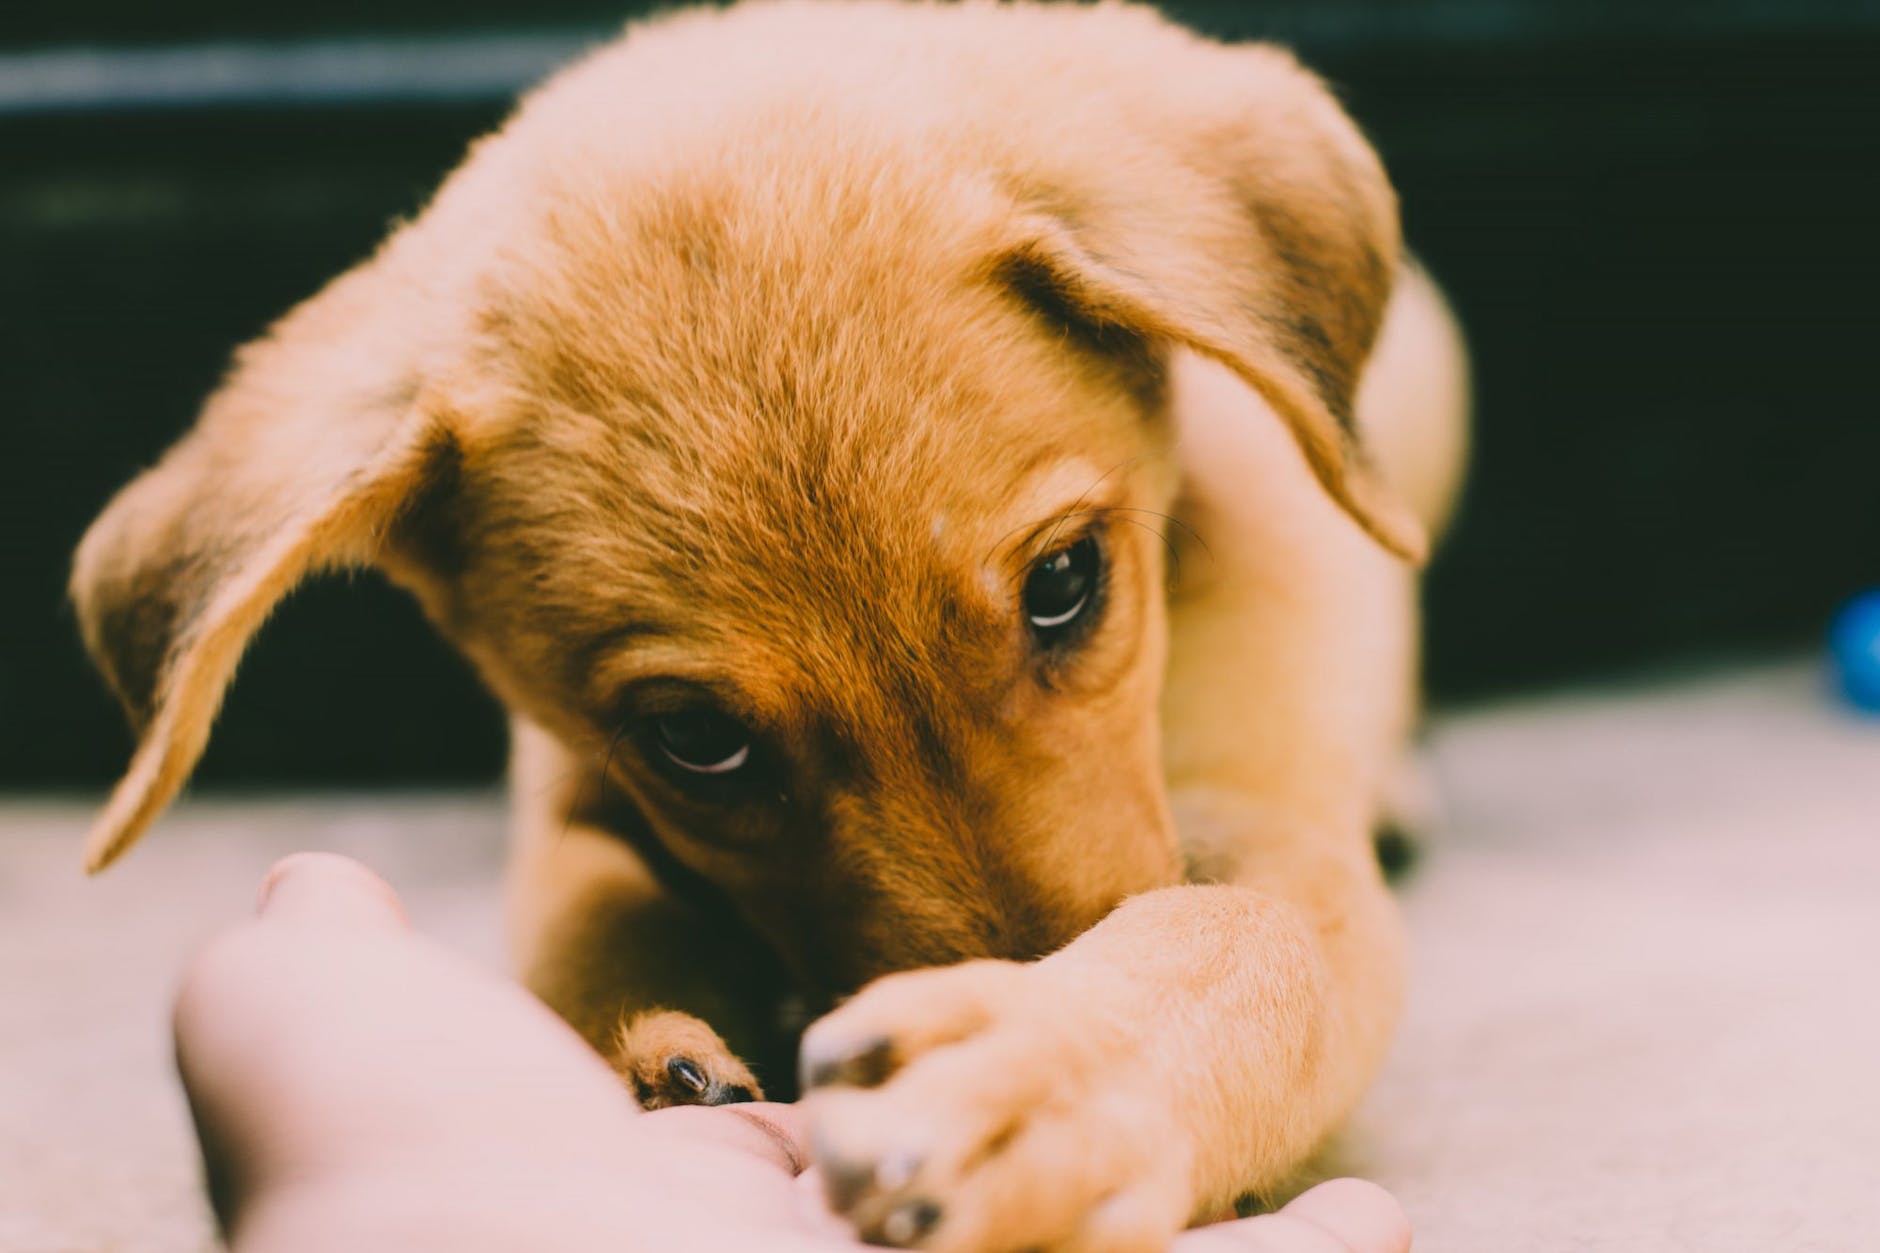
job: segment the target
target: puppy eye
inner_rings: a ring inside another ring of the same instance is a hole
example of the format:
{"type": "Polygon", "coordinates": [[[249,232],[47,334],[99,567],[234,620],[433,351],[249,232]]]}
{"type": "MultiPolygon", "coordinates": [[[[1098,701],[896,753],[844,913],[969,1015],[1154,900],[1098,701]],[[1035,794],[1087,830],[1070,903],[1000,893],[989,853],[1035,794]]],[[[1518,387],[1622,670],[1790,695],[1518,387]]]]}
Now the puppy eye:
{"type": "Polygon", "coordinates": [[[1087,536],[1044,557],[1033,566],[1026,579],[1022,598],[1023,608],[1034,639],[1042,646],[1050,647],[1067,639],[1087,616],[1097,597],[1101,573],[1101,554],[1095,536],[1087,536]]]}
{"type": "Polygon", "coordinates": [[[653,739],[658,752],[673,766],[690,774],[720,776],[732,774],[746,765],[751,755],[751,733],[743,724],[725,713],[707,706],[697,706],[678,713],[657,717],[653,722],[653,739]]]}

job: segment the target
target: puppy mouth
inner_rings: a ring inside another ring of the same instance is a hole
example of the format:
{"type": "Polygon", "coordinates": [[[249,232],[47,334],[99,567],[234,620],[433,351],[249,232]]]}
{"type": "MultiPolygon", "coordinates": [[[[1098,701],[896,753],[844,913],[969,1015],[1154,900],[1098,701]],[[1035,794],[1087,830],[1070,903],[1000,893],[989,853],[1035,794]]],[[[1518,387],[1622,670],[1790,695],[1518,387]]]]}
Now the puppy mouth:
{"type": "Polygon", "coordinates": [[[820,928],[811,934],[798,933],[809,996],[832,1003],[878,978],[901,971],[942,966],[987,959],[1028,962],[1054,951],[1076,933],[1075,927],[1048,924],[1041,909],[1018,906],[988,911],[984,897],[936,919],[936,902],[929,898],[906,910],[890,899],[878,903],[876,917],[886,923],[857,932],[820,928]]]}

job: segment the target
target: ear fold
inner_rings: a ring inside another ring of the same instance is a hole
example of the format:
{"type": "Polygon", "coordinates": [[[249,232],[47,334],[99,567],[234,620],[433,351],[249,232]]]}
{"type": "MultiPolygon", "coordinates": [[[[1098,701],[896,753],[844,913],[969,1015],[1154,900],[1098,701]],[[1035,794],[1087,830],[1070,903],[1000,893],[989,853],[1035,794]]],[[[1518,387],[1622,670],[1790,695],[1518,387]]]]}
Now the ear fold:
{"type": "Polygon", "coordinates": [[[227,684],[249,639],[276,603],[310,571],[371,561],[387,528],[449,454],[451,440],[422,410],[410,345],[412,316],[384,277],[368,266],[344,276],[282,321],[269,336],[247,348],[191,433],[115,498],[79,545],[70,589],[88,649],[125,706],[140,742],[129,768],[88,836],[85,865],[94,872],[114,860],[179,791],[202,752],[227,684]]]}
{"type": "Polygon", "coordinates": [[[1019,185],[1018,240],[1006,260],[1034,281],[1045,274],[1062,300],[1099,325],[1111,325],[1216,357],[1258,391],[1285,421],[1327,492],[1382,545],[1411,561],[1422,561],[1428,542],[1414,513],[1390,494],[1366,456],[1353,410],[1359,378],[1384,314],[1401,255],[1395,198],[1376,156],[1322,86],[1277,48],[1227,48],[1195,42],[1153,97],[1124,100],[1091,157],[1075,169],[1040,158],[1019,185]]]}

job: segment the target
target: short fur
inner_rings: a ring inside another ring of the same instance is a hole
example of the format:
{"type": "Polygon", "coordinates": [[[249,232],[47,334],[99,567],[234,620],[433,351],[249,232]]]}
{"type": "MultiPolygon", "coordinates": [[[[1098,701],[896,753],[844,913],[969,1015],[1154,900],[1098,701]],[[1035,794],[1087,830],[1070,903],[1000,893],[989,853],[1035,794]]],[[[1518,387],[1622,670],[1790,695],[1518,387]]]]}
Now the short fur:
{"type": "Polygon", "coordinates": [[[72,586],[87,642],[141,732],[140,748],[90,840],[92,868],[117,857],[184,784],[247,639],[291,586],[315,570],[375,563],[412,592],[515,714],[512,919],[524,976],[655,1104],[783,1089],[802,1023],[852,993],[800,1043],[831,1200],[872,1238],[936,1248],[1153,1248],[1179,1225],[1283,1179],[1354,1103],[1382,1056],[1401,996],[1401,937],[1369,843],[1415,710],[1414,571],[1457,486],[1466,406],[1461,348],[1433,285],[1401,260],[1393,195],[1373,154],[1321,85],[1276,48],[1211,44],[1135,7],[782,2],[648,22],[540,88],[379,251],[246,348],[193,432],[113,502],[80,546],[72,586]],[[783,764],[774,794],[711,805],[652,769],[635,726],[702,692],[740,715],[783,764]],[[1016,600],[1031,561],[1078,536],[1098,536],[1109,561],[1105,611],[1086,644],[1047,664],[1030,648],[1016,600]]]}

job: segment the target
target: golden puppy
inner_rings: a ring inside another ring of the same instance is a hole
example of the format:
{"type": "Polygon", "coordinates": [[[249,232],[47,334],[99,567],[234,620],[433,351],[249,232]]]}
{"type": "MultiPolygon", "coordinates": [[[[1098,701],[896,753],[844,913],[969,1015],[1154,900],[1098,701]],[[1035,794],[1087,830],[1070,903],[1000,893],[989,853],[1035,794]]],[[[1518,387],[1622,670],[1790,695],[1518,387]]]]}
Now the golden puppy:
{"type": "Polygon", "coordinates": [[[1280,50],[1207,43],[1138,8],[789,2],[681,15],[639,27],[543,86],[382,248],[247,347],[192,433],[113,502],[80,547],[72,588],[88,643],[142,734],[137,754],[90,840],[94,869],[116,857],[183,785],[246,641],[289,588],[315,570],[375,564],[409,590],[515,714],[513,918],[525,978],[614,1060],[648,1104],[741,1099],[786,1086],[802,1023],[860,988],[800,1040],[830,1199],[871,1239],[941,1249],[1138,1248],[1285,1176],[1355,1102],[1383,1054],[1400,999],[1400,935],[1369,842],[1414,712],[1415,563],[1455,486],[1465,410],[1461,350],[1432,285],[1401,262],[1394,197],[1373,153],[1321,85],[1280,50]]]}

